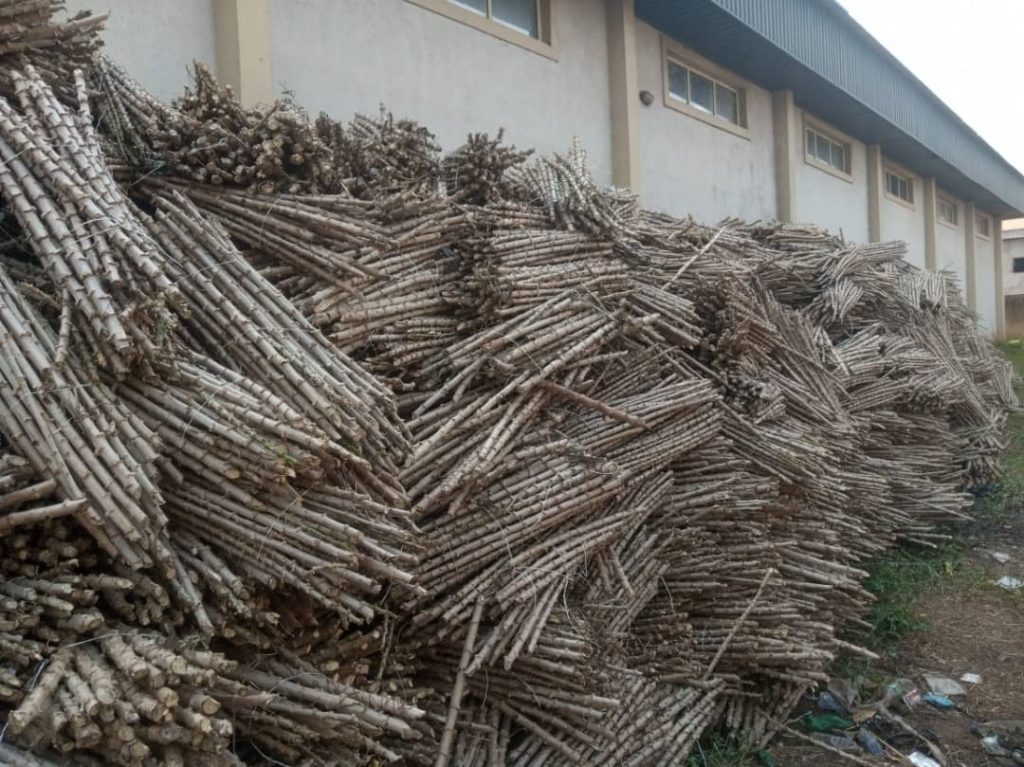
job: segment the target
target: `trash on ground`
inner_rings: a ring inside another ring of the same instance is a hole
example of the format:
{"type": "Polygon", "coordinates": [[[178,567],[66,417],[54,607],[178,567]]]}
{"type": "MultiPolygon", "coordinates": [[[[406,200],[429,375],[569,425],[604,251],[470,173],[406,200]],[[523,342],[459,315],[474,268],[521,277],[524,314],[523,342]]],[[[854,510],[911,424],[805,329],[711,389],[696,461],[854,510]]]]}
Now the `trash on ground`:
{"type": "Polygon", "coordinates": [[[923,696],[921,690],[914,689],[904,695],[901,700],[909,711],[921,703],[923,696]]]}
{"type": "Polygon", "coordinates": [[[862,751],[858,743],[848,736],[840,735],[830,735],[822,733],[814,733],[811,737],[816,741],[824,744],[841,751],[854,753],[862,751]]]}
{"type": "Polygon", "coordinates": [[[980,724],[972,725],[972,732],[979,737],[983,735],[998,735],[1001,742],[1010,748],[1024,750],[1024,720],[993,720],[980,724]]]}
{"type": "Polygon", "coordinates": [[[943,710],[948,710],[955,709],[956,705],[952,699],[943,695],[937,695],[933,693],[928,693],[922,696],[923,701],[936,708],[943,710]]]}
{"type": "Polygon", "coordinates": [[[832,732],[838,730],[845,730],[854,728],[854,722],[847,718],[839,716],[835,714],[828,713],[819,715],[813,714],[808,714],[803,720],[807,728],[813,732],[824,733],[832,732]]]}
{"type": "Polygon", "coordinates": [[[856,706],[860,699],[859,689],[855,682],[846,678],[831,678],[828,684],[828,691],[837,697],[848,707],[856,706]]]}
{"type": "Polygon", "coordinates": [[[1024,581],[1020,578],[1012,576],[1004,576],[995,581],[995,585],[1007,590],[1014,591],[1020,590],[1024,585],[1024,581]]]}
{"type": "Polygon", "coordinates": [[[1004,564],[1010,561],[1011,557],[1007,554],[1003,552],[991,552],[990,555],[993,559],[1000,563],[1004,564]]]}
{"type": "Polygon", "coordinates": [[[1011,759],[1016,764],[1024,764],[1024,749],[1010,748],[998,735],[992,734],[981,739],[981,743],[986,753],[991,756],[1011,759]]]}
{"type": "Polygon", "coordinates": [[[856,737],[856,741],[868,752],[875,755],[883,754],[885,749],[883,745],[877,737],[865,726],[861,726],[856,737]]]}
{"type": "Polygon", "coordinates": [[[982,683],[982,675],[975,673],[967,672],[960,676],[960,681],[968,684],[977,685],[982,683]]]}
{"type": "Polygon", "coordinates": [[[916,767],[941,767],[940,763],[931,757],[926,755],[919,751],[915,751],[909,755],[908,759],[916,767]]]}
{"type": "Polygon", "coordinates": [[[823,711],[831,712],[843,717],[848,718],[850,714],[849,709],[838,696],[829,691],[820,692],[817,700],[818,708],[823,711]]]}
{"type": "Polygon", "coordinates": [[[942,696],[966,695],[966,690],[955,680],[945,676],[925,674],[924,679],[931,693],[942,696]]]}

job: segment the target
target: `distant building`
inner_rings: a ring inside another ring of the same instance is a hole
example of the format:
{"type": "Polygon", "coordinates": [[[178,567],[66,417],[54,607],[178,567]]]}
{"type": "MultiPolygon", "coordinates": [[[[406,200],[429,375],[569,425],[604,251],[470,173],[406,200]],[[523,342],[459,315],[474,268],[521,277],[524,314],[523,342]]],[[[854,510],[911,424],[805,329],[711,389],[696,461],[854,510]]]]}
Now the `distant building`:
{"type": "Polygon", "coordinates": [[[1003,282],[1005,302],[1006,325],[1005,332],[1007,336],[1024,337],[1024,227],[1020,228],[1006,229],[1002,232],[1003,245],[1003,282]]]}
{"type": "Polygon", "coordinates": [[[285,88],[313,113],[323,110],[343,119],[355,112],[375,113],[381,104],[430,126],[447,150],[457,147],[468,132],[505,128],[508,141],[543,152],[564,151],[573,136],[582,138],[598,180],[633,188],[647,206],[713,223],[728,216],[815,223],[841,233],[850,241],[906,240],[909,261],[927,269],[949,269],[960,276],[967,301],[993,335],[1003,333],[1001,219],[1024,215],[1024,178],[832,0],[235,0],[70,0],[71,7],[111,11],[107,50],[158,96],[169,98],[180,91],[191,59],[207,61],[249,103],[271,100],[285,88]]]}

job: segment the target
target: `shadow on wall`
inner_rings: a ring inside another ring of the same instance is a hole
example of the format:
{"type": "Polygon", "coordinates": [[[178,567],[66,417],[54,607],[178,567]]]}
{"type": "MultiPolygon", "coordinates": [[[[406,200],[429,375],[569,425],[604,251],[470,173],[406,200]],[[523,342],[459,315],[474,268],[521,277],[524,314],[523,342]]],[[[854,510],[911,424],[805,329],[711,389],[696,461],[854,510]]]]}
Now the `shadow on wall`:
{"type": "Polygon", "coordinates": [[[1007,338],[1024,338],[1024,294],[1005,295],[1005,333],[1007,338]]]}

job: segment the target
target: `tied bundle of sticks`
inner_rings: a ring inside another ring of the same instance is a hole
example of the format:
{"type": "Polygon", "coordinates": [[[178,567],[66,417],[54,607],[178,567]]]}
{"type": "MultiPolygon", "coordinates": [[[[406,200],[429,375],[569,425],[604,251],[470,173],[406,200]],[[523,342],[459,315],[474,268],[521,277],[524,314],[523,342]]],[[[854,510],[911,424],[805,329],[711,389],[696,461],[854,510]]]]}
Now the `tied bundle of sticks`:
{"type": "Polygon", "coordinates": [[[108,62],[92,70],[100,132],[93,133],[81,77],[54,86],[78,99],[67,108],[34,73],[8,73],[18,88],[0,110],[0,133],[24,166],[1,189],[12,240],[0,250],[2,407],[0,711],[7,724],[3,757],[35,764],[62,755],[128,765],[254,763],[479,765],[680,764],[706,729],[720,724],[764,744],[839,652],[857,653],[857,622],[870,601],[858,563],[901,541],[934,546],[944,523],[964,518],[972,489],[995,480],[1006,410],[1015,404],[1007,366],[980,336],[951,278],[910,268],[899,244],[851,246],[815,228],[728,220],[713,229],[642,210],[630,195],[595,184],[582,149],[536,161],[479,134],[446,159],[422,126],[390,117],[308,125],[299,111],[245,110],[205,73],[177,106],[163,106],[108,62]],[[89,200],[105,215],[104,239],[80,238],[89,200]],[[46,237],[79,249],[71,278],[46,237]]]}

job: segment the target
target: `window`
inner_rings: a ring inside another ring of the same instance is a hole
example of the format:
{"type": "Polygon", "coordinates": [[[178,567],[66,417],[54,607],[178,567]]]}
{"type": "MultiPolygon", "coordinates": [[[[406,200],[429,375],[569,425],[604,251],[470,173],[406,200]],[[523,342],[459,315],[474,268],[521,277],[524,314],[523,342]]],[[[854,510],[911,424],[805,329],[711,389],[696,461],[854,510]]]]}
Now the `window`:
{"type": "Polygon", "coordinates": [[[541,10],[539,0],[448,0],[453,4],[469,10],[483,17],[489,18],[513,30],[539,40],[541,36],[541,10]]]}
{"type": "Polygon", "coordinates": [[[976,214],[975,219],[975,227],[976,235],[986,238],[991,237],[991,221],[988,217],[981,214],[976,214]]]}
{"type": "Polygon", "coordinates": [[[886,185],[886,192],[889,197],[911,204],[914,204],[914,187],[913,180],[894,171],[886,169],[885,173],[886,185]]]}
{"type": "Polygon", "coordinates": [[[668,59],[667,67],[668,97],[674,101],[687,105],[698,112],[736,126],[744,126],[741,105],[741,91],[713,78],[699,72],[674,60],[668,59]]]}
{"type": "Polygon", "coordinates": [[[1015,273],[1024,273],[1024,258],[1013,258],[1013,267],[1012,271],[1015,273]]]}
{"type": "Polygon", "coordinates": [[[943,197],[939,196],[937,200],[937,214],[940,221],[951,226],[958,226],[959,220],[958,216],[959,212],[957,204],[943,197]]]}
{"type": "Polygon", "coordinates": [[[558,60],[557,37],[553,24],[555,16],[552,11],[554,4],[559,0],[405,0],[410,4],[418,6],[486,33],[501,40],[553,59],[558,60]]]}
{"type": "Polygon", "coordinates": [[[806,135],[806,157],[813,164],[827,167],[849,176],[850,170],[850,145],[831,137],[815,128],[807,127],[805,131],[806,135]]]}

